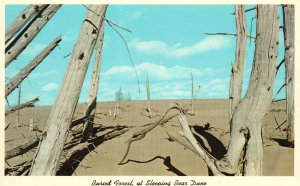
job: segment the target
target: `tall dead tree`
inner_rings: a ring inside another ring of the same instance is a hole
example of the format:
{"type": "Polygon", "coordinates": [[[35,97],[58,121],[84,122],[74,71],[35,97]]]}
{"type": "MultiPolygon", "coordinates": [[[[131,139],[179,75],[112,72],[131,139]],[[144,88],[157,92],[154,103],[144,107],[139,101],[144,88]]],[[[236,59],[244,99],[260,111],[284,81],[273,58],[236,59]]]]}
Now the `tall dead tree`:
{"type": "Polygon", "coordinates": [[[32,5],[28,5],[26,9],[21,12],[20,14],[14,21],[5,31],[5,43],[7,43],[16,33],[20,31],[23,26],[27,23],[41,10],[47,6],[48,5],[42,4],[30,4],[32,5]]]}
{"type": "Polygon", "coordinates": [[[16,38],[11,42],[8,45],[5,49],[5,67],[7,67],[12,61],[16,59],[19,55],[35,37],[45,25],[55,14],[61,6],[62,5],[56,4],[51,4],[53,5],[48,5],[41,10],[28,24],[16,38]]]}
{"type": "Polygon", "coordinates": [[[294,58],[295,60],[294,54],[295,50],[294,46],[295,38],[295,9],[294,5],[284,5],[282,6],[283,12],[283,19],[284,39],[285,53],[284,60],[286,68],[286,95],[287,101],[286,99],[287,121],[287,141],[291,144],[289,145],[294,146],[294,80],[295,82],[294,73],[294,58]]]}
{"type": "Polygon", "coordinates": [[[232,65],[231,75],[230,77],[229,106],[229,119],[231,120],[233,114],[237,106],[240,101],[241,97],[243,80],[244,67],[246,59],[246,47],[247,43],[246,26],[245,10],[244,5],[235,5],[235,9],[236,29],[236,44],[235,61],[232,65]]]}
{"type": "Polygon", "coordinates": [[[94,114],[95,116],[97,101],[97,97],[99,81],[99,77],[101,61],[102,48],[103,44],[104,34],[104,26],[102,25],[100,29],[100,32],[97,40],[96,55],[94,62],[93,70],[90,85],[90,91],[87,104],[86,106],[85,117],[90,119],[85,122],[83,130],[83,139],[85,140],[89,137],[92,132],[93,128],[94,114]]]}
{"type": "Polygon", "coordinates": [[[106,11],[107,5],[98,5],[92,4],[89,8],[76,43],[74,47],[66,73],[59,92],[51,111],[43,133],[44,138],[41,141],[38,148],[30,171],[30,175],[55,175],[56,173],[60,158],[66,139],[67,135],[75,110],[78,101],[84,78],[86,73],[93,49],[100,31],[100,28],[103,22],[102,16],[104,16],[106,11]]]}
{"type": "Polygon", "coordinates": [[[44,60],[55,48],[57,46],[61,40],[61,36],[60,36],[55,39],[38,55],[24,68],[16,75],[12,78],[10,82],[5,85],[5,97],[7,97],[27,76],[44,60]]]}
{"type": "Polygon", "coordinates": [[[262,120],[269,108],[272,101],[273,88],[276,71],[276,63],[278,48],[278,41],[279,23],[278,18],[277,5],[257,5],[257,12],[256,42],[254,60],[249,85],[245,98],[242,99],[238,105],[233,115],[231,122],[231,136],[227,153],[224,158],[217,162],[218,167],[220,171],[235,174],[238,170],[238,166],[242,152],[245,146],[244,167],[244,175],[261,175],[262,173],[263,156],[262,133],[262,120]]]}

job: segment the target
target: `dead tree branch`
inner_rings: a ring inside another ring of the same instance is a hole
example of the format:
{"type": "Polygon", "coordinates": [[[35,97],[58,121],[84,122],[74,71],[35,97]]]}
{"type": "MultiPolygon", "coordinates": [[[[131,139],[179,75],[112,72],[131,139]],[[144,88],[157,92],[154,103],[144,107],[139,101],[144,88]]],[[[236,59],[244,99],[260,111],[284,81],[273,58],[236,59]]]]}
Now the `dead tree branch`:
{"type": "Polygon", "coordinates": [[[56,4],[52,4],[54,5],[49,5],[39,12],[35,17],[11,43],[6,47],[5,52],[5,67],[7,67],[12,61],[16,59],[19,55],[35,37],[45,25],[55,14],[61,6],[62,5],[56,4]]]}
{"type": "Polygon", "coordinates": [[[159,125],[167,122],[178,114],[172,115],[168,117],[166,117],[166,116],[170,110],[175,109],[180,110],[180,111],[185,113],[188,110],[183,108],[178,104],[176,103],[173,104],[171,104],[169,108],[160,119],[155,122],[155,123],[148,125],[144,128],[133,133],[132,137],[128,140],[126,141],[128,144],[127,148],[123,157],[119,163],[117,164],[122,165],[123,163],[123,162],[127,156],[132,142],[137,141],[138,141],[144,138],[148,132],[152,131],[155,127],[159,125]]]}
{"type": "Polygon", "coordinates": [[[94,13],[99,16],[106,21],[122,29],[131,33],[133,32],[128,29],[110,20],[105,17],[105,16],[98,14],[94,11],[84,4],[82,4],[86,9],[94,13]]]}
{"type": "Polygon", "coordinates": [[[6,84],[5,89],[5,97],[7,97],[27,76],[44,60],[55,48],[59,43],[61,40],[61,36],[59,36],[51,43],[38,55],[24,68],[16,75],[12,78],[10,82],[6,84]]]}
{"type": "Polygon", "coordinates": [[[16,106],[10,109],[5,112],[5,116],[6,116],[14,112],[23,108],[32,107],[34,107],[35,102],[39,101],[39,98],[38,97],[34,99],[24,103],[16,106]]]}
{"type": "Polygon", "coordinates": [[[12,158],[23,154],[36,147],[37,147],[37,146],[39,142],[40,138],[35,138],[26,143],[13,149],[6,152],[5,155],[5,160],[11,159],[12,158]]]}
{"type": "MultiPolygon", "coordinates": [[[[237,34],[235,33],[226,33],[220,32],[218,33],[204,33],[202,34],[209,35],[226,35],[237,36],[237,34]]],[[[257,38],[255,36],[247,35],[248,38],[256,40],[255,39],[257,38]]]]}
{"type": "Polygon", "coordinates": [[[183,130],[184,135],[193,147],[202,158],[210,169],[214,175],[219,176],[223,176],[223,175],[219,170],[216,164],[216,161],[218,161],[203,148],[199,145],[197,141],[194,137],[189,127],[185,114],[181,113],[179,116],[179,121],[183,130]]]}
{"type": "Polygon", "coordinates": [[[19,31],[21,30],[24,25],[28,22],[41,10],[47,6],[48,5],[42,4],[30,4],[32,5],[28,5],[26,9],[23,10],[20,14],[14,21],[5,31],[5,44],[19,31]]]}

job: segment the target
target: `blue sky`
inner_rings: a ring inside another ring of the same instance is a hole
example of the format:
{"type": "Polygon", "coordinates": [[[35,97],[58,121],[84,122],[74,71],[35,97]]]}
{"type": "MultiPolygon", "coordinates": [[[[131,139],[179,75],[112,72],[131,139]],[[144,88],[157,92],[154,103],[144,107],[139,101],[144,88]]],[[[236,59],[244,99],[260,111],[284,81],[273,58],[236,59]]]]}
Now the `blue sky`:
{"type": "MultiPolygon", "coordinates": [[[[208,36],[201,33],[208,32],[235,32],[235,17],[231,14],[234,10],[234,5],[109,5],[106,15],[107,18],[131,30],[131,33],[118,29],[126,39],[136,67],[140,81],[141,93],[139,93],[134,72],[125,45],[119,36],[106,24],[101,66],[98,101],[111,101],[115,99],[115,91],[121,87],[124,95],[130,94],[133,100],[146,100],[146,76],[148,72],[151,85],[151,99],[189,99],[191,86],[190,73],[193,72],[195,87],[201,86],[196,97],[201,99],[220,98],[228,98],[230,68],[235,56],[235,36],[208,36]]],[[[52,105],[58,93],[69,59],[64,57],[71,52],[75,43],[87,10],[83,5],[63,5],[57,13],[17,59],[6,68],[5,73],[6,79],[10,79],[55,38],[62,34],[62,40],[60,44],[22,83],[21,103],[40,96],[40,101],[37,105],[52,105]]],[[[254,52],[254,42],[247,44],[247,56],[244,77],[243,91],[245,94],[250,75],[254,52]]],[[[27,5],[5,5],[5,27],[9,26],[12,22],[27,5]]],[[[91,61],[79,99],[81,103],[86,102],[89,89],[89,82],[91,75],[93,59],[91,61]]],[[[284,82],[284,67],[282,66],[276,77],[274,91],[275,93],[284,82]]],[[[283,60],[283,34],[281,29],[279,40],[279,50],[278,61],[283,60]]],[[[17,88],[8,98],[10,105],[17,104],[17,88]]],[[[255,15],[255,11],[247,12],[247,29],[249,34],[251,20],[255,15]]],[[[276,98],[282,98],[286,95],[284,89],[276,98]]],[[[255,19],[252,25],[252,35],[255,35],[255,19]]],[[[282,17],[281,8],[279,8],[280,20],[282,25],[282,17]]],[[[254,7],[248,4],[247,8],[254,7]]]]}

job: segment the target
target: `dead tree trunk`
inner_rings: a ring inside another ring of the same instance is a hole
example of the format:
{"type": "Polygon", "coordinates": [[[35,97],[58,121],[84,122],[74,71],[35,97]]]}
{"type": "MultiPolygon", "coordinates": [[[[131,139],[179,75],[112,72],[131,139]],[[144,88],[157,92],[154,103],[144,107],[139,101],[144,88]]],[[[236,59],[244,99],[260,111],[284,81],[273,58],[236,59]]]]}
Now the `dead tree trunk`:
{"type": "Polygon", "coordinates": [[[285,55],[284,60],[286,68],[286,95],[287,101],[286,99],[287,120],[287,141],[291,144],[289,145],[294,146],[294,50],[295,32],[294,34],[295,28],[295,16],[294,18],[295,10],[294,5],[284,5],[282,6],[284,19],[283,18],[284,23],[283,27],[284,29],[284,35],[285,55]]]}
{"type": "Polygon", "coordinates": [[[237,172],[239,162],[242,150],[246,144],[244,171],[245,175],[261,175],[262,173],[263,148],[262,143],[262,120],[268,109],[272,101],[272,97],[275,74],[276,74],[276,63],[278,48],[278,37],[279,27],[277,7],[276,5],[258,5],[257,10],[257,19],[256,42],[254,61],[248,89],[245,97],[238,105],[233,115],[231,123],[232,128],[231,133],[231,137],[227,153],[224,158],[218,162],[218,166],[221,171],[233,174],[237,172]]]}
{"type": "Polygon", "coordinates": [[[21,12],[21,13],[14,21],[5,31],[5,44],[19,31],[20,31],[23,26],[28,22],[30,21],[32,17],[33,17],[41,10],[48,5],[42,4],[32,4],[28,6],[27,7],[24,11],[21,12]]]}
{"type": "Polygon", "coordinates": [[[244,67],[246,58],[246,46],[247,42],[246,27],[245,10],[244,5],[236,5],[235,7],[236,29],[237,30],[236,45],[235,61],[232,65],[232,67],[230,79],[230,83],[229,108],[229,119],[231,120],[234,112],[237,106],[240,101],[241,97],[243,80],[244,67]]]}
{"type": "Polygon", "coordinates": [[[20,104],[10,109],[5,112],[5,116],[9,115],[9,114],[19,110],[23,108],[30,107],[34,107],[34,103],[40,100],[37,98],[36,98],[32,100],[24,103],[22,104],[20,104]]]}
{"type": "Polygon", "coordinates": [[[83,140],[84,140],[88,139],[93,129],[93,124],[94,116],[96,111],[97,99],[98,88],[99,82],[99,77],[101,61],[102,48],[104,35],[104,26],[102,25],[100,29],[100,32],[98,37],[98,41],[96,49],[96,57],[95,57],[93,69],[92,76],[90,84],[90,92],[87,105],[86,107],[85,116],[91,118],[84,123],[83,134],[83,140]]]}
{"type": "Polygon", "coordinates": [[[55,175],[56,173],[60,158],[66,139],[67,135],[74,113],[79,97],[83,82],[97,37],[98,37],[103,20],[101,16],[104,16],[107,6],[108,5],[91,5],[84,20],[78,39],[74,47],[66,73],[58,95],[50,113],[46,126],[43,133],[44,139],[42,139],[37,150],[31,169],[30,175],[55,175]]]}
{"type": "Polygon", "coordinates": [[[147,75],[146,84],[147,98],[147,109],[146,109],[149,113],[149,117],[152,118],[152,113],[150,103],[151,99],[150,84],[149,77],[148,76],[148,72],[147,75]]]}
{"type": "Polygon", "coordinates": [[[59,43],[61,41],[61,37],[59,36],[50,44],[37,56],[24,68],[16,75],[14,76],[8,84],[6,84],[5,89],[5,97],[6,97],[27,77],[36,67],[38,65],[50,54],[59,43]]]}
{"type": "Polygon", "coordinates": [[[48,21],[51,19],[61,6],[62,5],[56,4],[52,4],[54,5],[49,5],[39,12],[35,17],[23,30],[6,48],[5,51],[5,67],[6,67],[15,59],[19,56],[19,55],[35,37],[48,21]]]}

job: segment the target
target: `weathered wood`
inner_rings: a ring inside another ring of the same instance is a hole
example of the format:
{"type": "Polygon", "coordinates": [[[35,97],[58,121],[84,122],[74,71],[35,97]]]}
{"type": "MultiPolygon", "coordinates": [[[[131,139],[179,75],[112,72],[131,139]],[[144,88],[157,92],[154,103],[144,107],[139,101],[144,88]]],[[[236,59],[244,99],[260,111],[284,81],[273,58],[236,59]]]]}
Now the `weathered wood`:
{"type": "Polygon", "coordinates": [[[257,12],[256,43],[254,61],[248,89],[245,97],[238,105],[232,118],[231,125],[232,125],[231,136],[227,153],[224,158],[218,161],[218,166],[222,172],[233,173],[237,172],[240,156],[246,142],[247,142],[247,145],[245,157],[245,175],[261,175],[262,171],[263,149],[261,131],[262,133],[262,120],[264,116],[269,108],[272,101],[272,97],[274,82],[276,71],[276,63],[278,48],[278,37],[279,27],[277,7],[276,5],[258,5],[257,12]]]}
{"type": "MultiPolygon", "coordinates": [[[[237,33],[227,33],[220,32],[216,33],[203,33],[206,35],[225,35],[236,36],[239,34],[237,33]]],[[[247,35],[245,36],[251,39],[255,39],[254,40],[256,39],[255,36],[247,35]]]]}
{"type": "Polygon", "coordinates": [[[146,83],[147,97],[147,109],[146,109],[149,113],[149,117],[152,118],[152,114],[150,102],[151,98],[150,87],[150,83],[148,75],[148,72],[147,75],[146,83]]]}
{"type": "Polygon", "coordinates": [[[232,118],[232,116],[241,98],[243,81],[244,68],[246,59],[246,48],[247,42],[246,29],[246,25],[245,10],[244,5],[236,5],[235,8],[236,29],[237,31],[236,44],[235,61],[232,65],[230,80],[229,102],[229,122],[232,118]]]}
{"type": "Polygon", "coordinates": [[[61,154],[74,113],[79,97],[83,82],[94,47],[103,21],[103,19],[96,14],[104,15],[106,11],[107,5],[98,5],[94,4],[89,6],[93,11],[88,11],[85,18],[79,35],[76,43],[74,47],[66,73],[58,95],[50,113],[47,123],[44,130],[44,134],[45,138],[41,141],[36,153],[36,155],[31,168],[30,175],[55,175],[60,159],[61,154]]]}
{"type": "Polygon", "coordinates": [[[295,9],[294,5],[284,5],[282,6],[284,19],[283,18],[284,23],[283,27],[284,31],[284,39],[285,51],[285,55],[284,59],[286,68],[286,94],[287,102],[286,100],[287,118],[287,141],[291,144],[289,145],[294,146],[294,83],[295,79],[294,72],[295,48],[294,44],[295,40],[295,9]]]}
{"type": "MultiPolygon", "coordinates": [[[[100,32],[98,37],[98,41],[96,49],[96,56],[94,62],[93,70],[90,85],[90,91],[87,104],[86,106],[85,117],[89,117],[93,122],[96,109],[97,101],[97,97],[99,81],[99,77],[101,61],[102,48],[103,44],[104,34],[104,26],[102,25],[100,29],[100,32]]],[[[89,120],[84,123],[83,133],[82,136],[83,136],[83,140],[86,140],[92,133],[93,127],[93,123],[89,120]]]]}
{"type": "Polygon", "coordinates": [[[181,125],[184,135],[193,147],[195,150],[202,158],[215,176],[224,176],[218,169],[216,165],[216,159],[207,152],[204,148],[200,146],[192,133],[190,129],[185,115],[184,114],[180,114],[179,117],[179,121],[181,125]]]}
{"type": "Polygon", "coordinates": [[[50,44],[38,55],[24,68],[16,75],[12,78],[10,82],[6,84],[5,89],[5,97],[7,97],[27,76],[44,60],[55,48],[59,43],[61,40],[61,36],[59,36],[50,44]]]}
{"type": "Polygon", "coordinates": [[[26,7],[14,21],[5,31],[5,44],[18,32],[19,32],[24,25],[28,22],[41,10],[48,5],[42,4],[31,4],[26,7]]]}
{"type": "Polygon", "coordinates": [[[38,97],[34,99],[29,101],[16,106],[10,109],[5,112],[5,116],[9,115],[10,114],[23,108],[32,107],[34,107],[35,102],[39,101],[39,98],[38,97]]]}
{"type": "Polygon", "coordinates": [[[13,41],[9,43],[5,50],[5,67],[7,67],[12,61],[16,59],[19,55],[35,37],[42,29],[45,25],[55,14],[61,6],[62,5],[56,4],[51,4],[53,5],[49,5],[39,12],[35,17],[22,31],[13,41]]]}
{"type": "Polygon", "coordinates": [[[182,112],[186,112],[186,110],[182,108],[179,104],[175,103],[174,103],[170,105],[170,107],[164,114],[160,119],[153,123],[143,125],[147,127],[144,127],[143,129],[135,131],[129,140],[127,140],[128,145],[124,155],[120,162],[117,164],[121,165],[125,163],[122,162],[125,160],[127,156],[132,142],[138,141],[142,139],[146,136],[146,134],[153,130],[154,128],[161,124],[163,124],[167,122],[171,119],[178,115],[179,114],[174,114],[170,116],[166,117],[166,116],[170,110],[175,109],[179,110],[182,112]]]}
{"type": "Polygon", "coordinates": [[[7,160],[12,158],[23,154],[34,148],[38,145],[39,141],[39,138],[35,138],[26,143],[13,149],[6,152],[5,153],[5,160],[7,160]]]}

